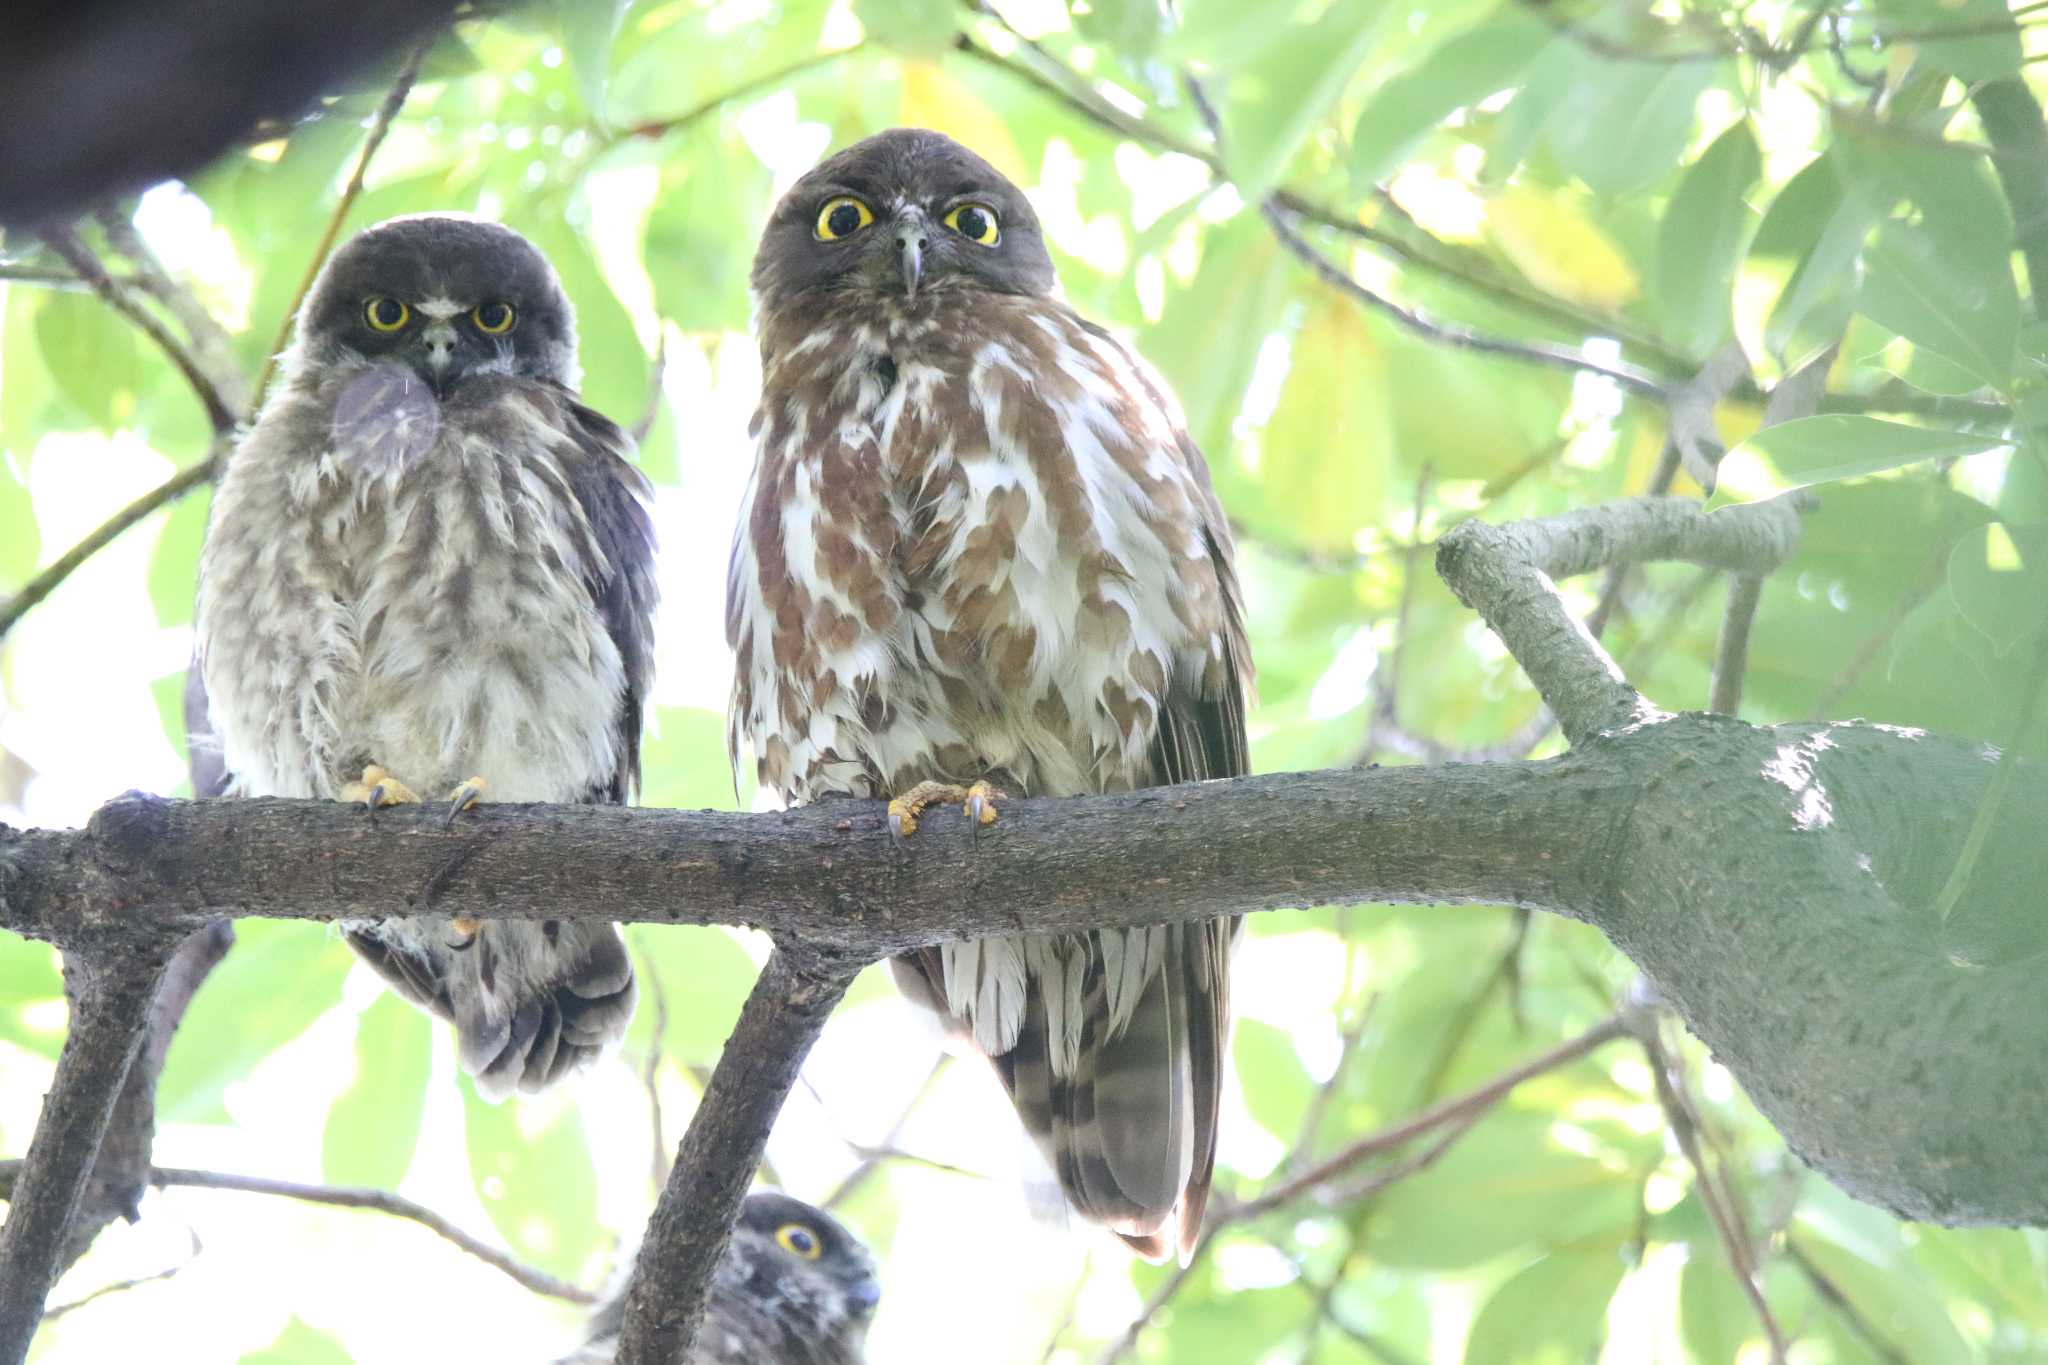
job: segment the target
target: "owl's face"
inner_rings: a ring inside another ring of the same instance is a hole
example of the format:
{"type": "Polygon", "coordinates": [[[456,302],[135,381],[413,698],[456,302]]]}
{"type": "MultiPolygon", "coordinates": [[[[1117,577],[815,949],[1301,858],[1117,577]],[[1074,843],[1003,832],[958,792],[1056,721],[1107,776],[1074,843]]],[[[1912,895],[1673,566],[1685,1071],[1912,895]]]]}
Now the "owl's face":
{"type": "Polygon", "coordinates": [[[880,1298],[880,1286],[871,1254],[853,1234],[824,1210],[773,1191],[756,1191],[746,1196],[721,1273],[731,1273],[743,1281],[745,1299],[800,1336],[831,1338],[862,1333],[880,1298]]]}
{"type": "Polygon", "coordinates": [[[989,164],[952,139],[933,131],[905,128],[878,133],[829,158],[799,180],[778,204],[765,230],[753,267],[752,284],[764,307],[775,308],[808,294],[856,290],[907,302],[928,294],[965,286],[1034,297],[1049,294],[1056,278],[1037,220],[1025,196],[989,164]]]}
{"type": "Polygon", "coordinates": [[[302,366],[398,365],[412,371],[440,397],[477,375],[511,375],[556,382],[574,390],[579,380],[573,310],[546,258],[520,234],[503,226],[455,215],[430,214],[394,219],[365,230],[333,253],[298,319],[296,363],[302,366]]]}

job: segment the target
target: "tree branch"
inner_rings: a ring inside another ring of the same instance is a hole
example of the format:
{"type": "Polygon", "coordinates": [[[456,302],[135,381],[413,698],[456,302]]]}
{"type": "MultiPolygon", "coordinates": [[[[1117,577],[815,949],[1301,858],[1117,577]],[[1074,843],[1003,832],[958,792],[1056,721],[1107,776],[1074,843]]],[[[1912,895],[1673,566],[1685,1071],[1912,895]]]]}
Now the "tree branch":
{"type": "Polygon", "coordinates": [[[225,456],[226,445],[217,443],[205,459],[189,465],[115,514],[34,577],[0,607],[0,641],[4,638],[26,613],[39,604],[86,561],[143,519],[214,478],[225,456]]]}
{"type": "Polygon", "coordinates": [[[67,1234],[127,1073],[143,1042],[149,1008],[164,970],[167,951],[145,942],[128,951],[111,951],[102,958],[67,953],[65,964],[66,991],[71,1000],[71,1025],[35,1129],[24,1168],[12,1187],[6,1224],[0,1231],[0,1362],[17,1365],[24,1360],[58,1270],[67,1234]]]}
{"type": "Polygon", "coordinates": [[[1436,567],[1450,589],[1496,631],[1541,693],[1572,744],[1652,718],[1655,710],[1627,683],[1609,655],[1566,608],[1552,581],[1629,561],[1677,560],[1744,574],[1767,573],[1788,557],[1797,544],[1800,513],[1808,503],[1801,495],[1790,495],[1709,516],[1688,499],[1641,498],[1560,516],[1493,526],[1474,519],[1440,537],[1436,567]]]}
{"type": "Polygon", "coordinates": [[[137,301],[126,285],[113,279],[101,263],[69,227],[54,224],[45,226],[38,232],[44,242],[113,309],[140,330],[171,360],[200,400],[217,435],[231,434],[239,420],[236,408],[227,401],[209,373],[201,367],[186,348],[159,319],[137,301]]]}
{"type": "Polygon", "coordinates": [[[617,1359],[620,1365],[652,1365],[689,1358],[707,1300],[710,1282],[774,1122],[808,1052],[864,960],[819,954],[797,943],[779,940],[748,998],[681,1145],[676,1165],[649,1221],[627,1293],[617,1359]]]}
{"type": "Polygon", "coordinates": [[[1728,596],[1714,662],[1709,710],[1734,716],[1739,710],[1748,659],[1749,638],[1760,602],[1763,578],[1754,574],[1735,574],[1730,579],[1728,596]]]}

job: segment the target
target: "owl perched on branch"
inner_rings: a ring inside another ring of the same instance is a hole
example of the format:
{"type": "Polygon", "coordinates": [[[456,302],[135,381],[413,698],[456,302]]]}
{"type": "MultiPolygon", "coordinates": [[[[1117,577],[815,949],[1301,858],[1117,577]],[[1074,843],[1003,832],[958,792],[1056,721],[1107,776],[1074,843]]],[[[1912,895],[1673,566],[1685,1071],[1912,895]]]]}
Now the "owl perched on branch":
{"type": "MultiPolygon", "coordinates": [[[[800,179],[773,212],[752,267],[765,388],[755,420],[756,462],[743,504],[729,571],[727,635],[738,656],[729,744],[750,743],[762,785],[797,803],[837,794],[891,797],[891,827],[908,836],[931,801],[960,800],[979,823],[993,821],[1000,795],[1077,795],[1240,774],[1248,769],[1244,716],[1251,672],[1228,527],[1174,400],[1138,358],[1056,298],[1054,269],[1025,196],[978,156],[936,132],[898,128],[843,150],[800,179]]],[[[991,1060],[1073,1207],[1154,1259],[1193,1248],[1210,1184],[1227,1034],[1232,919],[1163,927],[993,939],[928,949],[896,962],[906,989],[954,1021],[991,1060]]]]}
{"type": "MultiPolygon", "coordinates": [[[[509,801],[625,802],[638,786],[642,703],[651,682],[655,589],[645,481],[628,461],[632,443],[614,424],[579,402],[574,312],[546,258],[515,231],[484,222],[438,214],[394,220],[364,231],[333,254],[305,301],[276,389],[225,465],[202,554],[197,629],[202,679],[233,795],[339,798],[375,807],[447,790],[453,815],[488,792],[509,801]]],[[[456,1025],[462,1062],[487,1097],[538,1088],[584,1063],[622,1035],[634,1004],[634,974],[616,928],[582,921],[493,922],[415,915],[345,923],[349,943],[405,996],[456,1025]]],[[[394,888],[393,907],[418,888],[394,888]]]]}
{"type": "MultiPolygon", "coordinates": [[[[726,1251],[714,1271],[704,1318],[693,1353],[674,1365],[863,1365],[866,1328],[881,1295],[873,1261],[865,1246],[827,1212],[779,1193],[757,1190],[746,1197],[726,1251]]],[[[588,1344],[555,1365],[606,1365],[614,1359],[624,1315],[623,1293],[601,1307],[590,1322],[588,1344]]]]}

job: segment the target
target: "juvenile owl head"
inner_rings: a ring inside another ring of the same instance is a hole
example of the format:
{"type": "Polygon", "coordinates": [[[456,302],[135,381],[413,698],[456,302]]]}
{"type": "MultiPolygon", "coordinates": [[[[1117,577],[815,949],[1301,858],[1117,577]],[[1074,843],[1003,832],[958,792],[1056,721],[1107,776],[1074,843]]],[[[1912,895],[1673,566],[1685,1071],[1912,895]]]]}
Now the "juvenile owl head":
{"type": "Polygon", "coordinates": [[[764,307],[773,308],[808,294],[857,289],[906,301],[927,293],[963,287],[1034,296],[1050,294],[1056,278],[1037,219],[1024,195],[986,161],[945,135],[924,129],[899,128],[879,133],[837,153],[803,176],[778,203],[764,232],[753,266],[752,285],[764,307]]]}
{"type": "Polygon", "coordinates": [[[716,1275],[721,1284],[733,1282],[737,1293],[786,1330],[820,1338],[859,1337],[880,1299],[880,1286],[871,1254],[857,1238],[826,1211],[777,1192],[760,1190],[746,1196],[726,1257],[716,1275]]]}
{"type": "Polygon", "coordinates": [[[400,366],[414,373],[442,397],[468,378],[479,375],[511,375],[556,382],[574,390],[580,381],[573,309],[546,257],[520,234],[503,226],[459,215],[429,214],[392,219],[363,231],[332,253],[299,316],[292,362],[296,373],[359,365],[400,366]]]}

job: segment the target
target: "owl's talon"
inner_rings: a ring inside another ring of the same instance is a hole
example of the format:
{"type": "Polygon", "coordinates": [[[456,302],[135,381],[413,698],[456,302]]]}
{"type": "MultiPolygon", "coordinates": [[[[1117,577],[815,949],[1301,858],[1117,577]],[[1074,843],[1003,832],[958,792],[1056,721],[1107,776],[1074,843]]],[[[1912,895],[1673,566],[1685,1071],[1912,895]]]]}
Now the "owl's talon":
{"type": "Polygon", "coordinates": [[[456,816],[476,805],[483,799],[487,783],[480,775],[463,781],[449,794],[451,804],[445,822],[452,824],[456,816]]]}
{"type": "Polygon", "coordinates": [[[420,798],[403,783],[378,764],[370,764],[363,769],[361,780],[347,784],[339,794],[341,801],[362,804],[370,814],[383,806],[418,802],[420,798]]]}
{"type": "Polygon", "coordinates": [[[458,940],[445,945],[451,950],[458,952],[465,951],[475,946],[478,934],[483,926],[483,921],[477,917],[466,915],[458,915],[451,918],[451,926],[459,936],[458,940]]]}
{"type": "Polygon", "coordinates": [[[978,833],[980,826],[996,823],[998,812],[995,802],[996,798],[1003,795],[985,781],[977,781],[967,788],[963,809],[978,833]]]}
{"type": "Polygon", "coordinates": [[[919,817],[924,808],[935,803],[960,803],[977,833],[980,826],[993,823],[997,817],[994,799],[1002,794],[981,780],[968,787],[927,779],[889,801],[888,820],[892,835],[900,842],[917,831],[919,817]]]}

